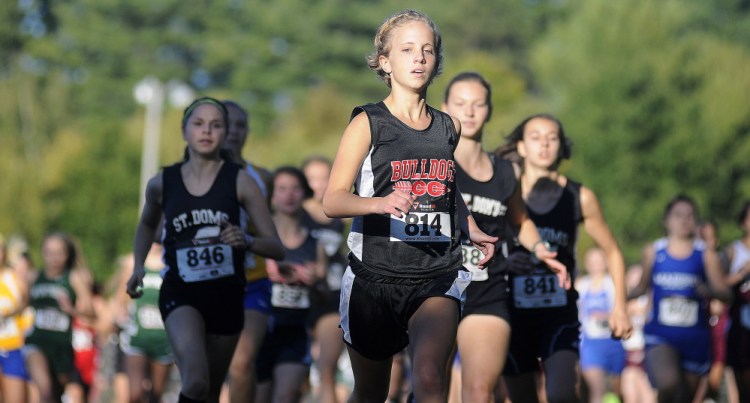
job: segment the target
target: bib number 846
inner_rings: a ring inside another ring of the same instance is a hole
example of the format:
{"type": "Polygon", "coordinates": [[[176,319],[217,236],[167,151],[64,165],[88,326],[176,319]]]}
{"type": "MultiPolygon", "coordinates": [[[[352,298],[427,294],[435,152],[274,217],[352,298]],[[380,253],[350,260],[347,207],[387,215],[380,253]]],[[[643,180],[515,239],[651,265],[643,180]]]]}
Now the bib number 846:
{"type": "Polygon", "coordinates": [[[193,249],[188,250],[186,254],[187,264],[191,267],[197,267],[202,263],[203,266],[211,266],[223,263],[225,259],[223,253],[223,249],[220,245],[212,248],[204,248],[200,251],[193,249]]]}

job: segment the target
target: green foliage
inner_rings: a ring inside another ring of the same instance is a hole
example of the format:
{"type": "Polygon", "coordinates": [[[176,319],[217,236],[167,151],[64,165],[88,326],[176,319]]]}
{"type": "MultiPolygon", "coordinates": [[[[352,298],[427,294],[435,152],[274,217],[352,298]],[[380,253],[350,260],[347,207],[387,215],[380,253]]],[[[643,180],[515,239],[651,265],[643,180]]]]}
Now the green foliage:
{"type": "Polygon", "coordinates": [[[43,196],[46,201],[46,222],[49,228],[63,230],[79,238],[85,256],[92,271],[99,277],[107,276],[113,268],[115,257],[132,248],[132,240],[138,216],[138,194],[132,190],[139,187],[139,176],[132,173],[140,171],[139,144],[132,139],[122,136],[116,126],[103,121],[98,127],[102,132],[83,141],[81,132],[58,135],[58,144],[52,144],[48,152],[56,155],[47,157],[59,166],[52,167],[43,196]]]}
{"type": "MultiPolygon", "coordinates": [[[[143,108],[132,100],[133,86],[147,75],[190,83],[197,93],[233,99],[250,109],[252,133],[244,154],[251,160],[272,169],[282,164],[298,164],[311,153],[333,157],[353,106],[382,99],[388,89],[365,65],[375,31],[384,18],[406,6],[397,0],[344,1],[236,0],[181,2],[174,0],[80,0],[73,2],[7,1],[0,6],[0,163],[0,233],[20,233],[28,237],[38,261],[38,246],[45,231],[65,230],[80,238],[91,267],[102,277],[108,275],[115,257],[131,250],[137,213],[143,108]]],[[[415,0],[407,6],[427,13],[440,25],[445,47],[445,70],[430,89],[428,102],[439,108],[447,81],[460,70],[479,70],[493,85],[494,114],[485,134],[487,148],[495,148],[518,121],[532,112],[551,111],[560,115],[575,143],[574,159],[563,168],[597,192],[616,235],[632,260],[641,244],[659,233],[658,219],[666,199],[679,191],[694,194],[709,217],[716,217],[725,229],[723,240],[736,235],[730,216],[750,193],[744,170],[750,150],[749,82],[750,6],[749,0],[636,0],[627,3],[602,0],[495,0],[415,0]]],[[[179,130],[181,111],[166,104],[162,123],[161,164],[180,159],[184,145],[179,130]]]]}
{"type": "Polygon", "coordinates": [[[575,145],[570,172],[598,193],[610,223],[623,244],[630,259],[636,258],[639,244],[660,235],[660,214],[667,201],[677,193],[688,193],[696,198],[708,217],[716,217],[722,224],[730,221],[727,211],[734,211],[747,194],[747,182],[740,173],[745,169],[750,138],[746,106],[750,100],[750,77],[739,72],[750,70],[750,54],[739,45],[722,41],[712,32],[701,28],[698,9],[682,2],[641,0],[638,4],[591,0],[580,2],[570,20],[555,26],[534,52],[534,63],[544,89],[550,98],[552,110],[561,117],[575,145]]]}

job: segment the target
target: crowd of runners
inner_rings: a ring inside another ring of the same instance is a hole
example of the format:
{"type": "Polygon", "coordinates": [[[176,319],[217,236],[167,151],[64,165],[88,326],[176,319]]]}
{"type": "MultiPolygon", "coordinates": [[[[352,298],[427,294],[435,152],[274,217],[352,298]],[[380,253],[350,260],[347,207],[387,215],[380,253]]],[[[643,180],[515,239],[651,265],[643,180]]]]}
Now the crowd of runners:
{"type": "Polygon", "coordinates": [[[738,213],[737,222],[745,236],[726,246],[719,245],[718,227],[700,218],[695,200],[682,194],[664,202],[663,237],[645,244],[641,261],[628,267],[593,190],[557,171],[562,161],[572,157],[572,143],[559,119],[545,112],[523,118],[497,150],[483,148],[484,127],[493,115],[491,84],[478,72],[462,72],[451,79],[438,109],[426,103],[427,89],[443,67],[442,38],[435,23],[425,14],[407,10],[388,17],[378,29],[367,63],[390,90],[385,100],[354,107],[334,159],[313,155],[298,165],[266,169],[242,158],[250,127],[248,111],[234,101],[201,97],[185,109],[180,129],[186,146],[183,159],[165,168],[149,181],[132,253],[117,260],[113,276],[104,285],[96,282],[73,234],[49,233],[41,244],[42,262],[31,261],[28,246],[18,238],[0,239],[0,402],[19,402],[379,402],[637,402],[750,401],[750,201],[738,213]],[[587,251],[577,251],[579,227],[595,244],[587,251]]]}

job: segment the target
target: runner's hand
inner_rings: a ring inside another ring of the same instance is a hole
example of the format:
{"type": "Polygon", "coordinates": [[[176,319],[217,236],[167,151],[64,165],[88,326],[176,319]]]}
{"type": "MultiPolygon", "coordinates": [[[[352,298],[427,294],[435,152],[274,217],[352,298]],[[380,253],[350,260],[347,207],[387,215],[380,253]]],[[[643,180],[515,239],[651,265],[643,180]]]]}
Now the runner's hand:
{"type": "Polygon", "coordinates": [[[633,330],[632,324],[628,315],[624,307],[615,307],[612,312],[609,318],[609,324],[612,334],[612,338],[619,339],[628,339],[631,337],[633,330]]]}
{"type": "Polygon", "coordinates": [[[567,290],[571,288],[571,278],[564,264],[555,259],[557,252],[549,250],[544,243],[539,243],[532,251],[538,260],[543,262],[557,275],[559,286],[567,290]]]}
{"type": "Polygon", "coordinates": [[[484,258],[478,262],[478,267],[483,268],[485,267],[487,263],[491,261],[494,256],[495,252],[495,244],[498,240],[497,237],[490,236],[483,232],[478,230],[470,232],[470,238],[473,244],[484,256],[484,258]]]}
{"type": "Polygon", "coordinates": [[[247,249],[247,244],[245,239],[244,232],[239,226],[234,225],[223,219],[220,223],[222,229],[220,234],[220,238],[221,242],[226,244],[236,249],[247,249]]]}
{"type": "Polygon", "coordinates": [[[400,218],[410,211],[416,198],[417,197],[406,191],[395,191],[384,197],[380,198],[376,208],[378,214],[390,214],[400,218]]]}
{"type": "Polygon", "coordinates": [[[143,278],[145,275],[145,270],[142,268],[136,268],[127,283],[126,291],[130,297],[135,299],[141,297],[143,294],[142,288],[143,286],[143,278]]]}

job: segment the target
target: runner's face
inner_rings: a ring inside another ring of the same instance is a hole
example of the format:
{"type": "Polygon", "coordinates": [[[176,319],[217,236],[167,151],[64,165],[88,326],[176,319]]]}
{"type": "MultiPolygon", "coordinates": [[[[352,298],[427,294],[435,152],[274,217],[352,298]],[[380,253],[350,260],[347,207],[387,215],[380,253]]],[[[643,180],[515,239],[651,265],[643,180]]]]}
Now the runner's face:
{"type": "Polygon", "coordinates": [[[436,63],[435,35],[428,25],[420,21],[412,21],[400,27],[395,28],[392,34],[389,55],[380,57],[381,68],[390,73],[392,85],[396,83],[415,89],[422,89],[428,85],[432,77],[436,63]]]}
{"type": "Polygon", "coordinates": [[[44,262],[47,269],[54,272],[59,272],[63,270],[68,257],[67,249],[64,241],[58,237],[53,236],[46,239],[43,245],[42,252],[44,262]]]}
{"type": "Polygon", "coordinates": [[[296,176],[284,173],[275,176],[273,192],[271,203],[275,212],[286,214],[293,214],[300,211],[304,197],[304,189],[296,176]]]}
{"type": "Polygon", "coordinates": [[[586,253],[585,260],[585,266],[587,271],[589,275],[596,276],[601,276],[606,274],[607,263],[606,258],[602,250],[598,249],[591,249],[586,253]]]}
{"type": "Polygon", "coordinates": [[[678,202],[673,205],[666,217],[665,224],[668,235],[683,238],[688,238],[694,236],[697,228],[697,224],[694,210],[691,204],[686,202],[678,202]]]}
{"type": "Polygon", "coordinates": [[[518,149],[519,153],[524,159],[525,164],[536,167],[545,169],[549,169],[554,165],[557,160],[560,148],[559,127],[554,121],[544,118],[533,118],[525,126],[524,131],[523,140],[518,143],[518,149]]]}
{"type": "Polygon", "coordinates": [[[487,120],[489,115],[488,92],[486,88],[480,83],[474,80],[467,80],[454,83],[451,87],[447,101],[443,106],[444,111],[450,115],[460,120],[461,124],[461,136],[468,138],[476,138],[478,134],[481,134],[483,127],[487,120]]]}
{"type": "Polygon", "coordinates": [[[240,152],[246,141],[249,130],[247,116],[237,107],[230,105],[226,108],[228,109],[229,126],[227,129],[226,140],[224,144],[224,148],[231,151],[240,152]]]}
{"type": "Polygon", "coordinates": [[[327,187],[330,171],[328,164],[316,161],[308,164],[304,169],[304,173],[307,180],[314,193],[314,197],[318,200],[322,200],[324,194],[327,187]]]}
{"type": "Polygon", "coordinates": [[[186,124],[184,130],[184,137],[190,148],[195,152],[202,155],[214,155],[218,153],[223,142],[226,132],[225,122],[222,114],[217,106],[209,104],[204,104],[199,106],[193,111],[186,124]]]}

